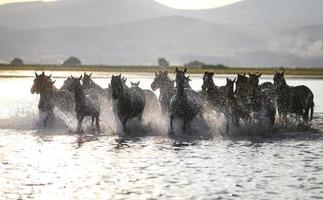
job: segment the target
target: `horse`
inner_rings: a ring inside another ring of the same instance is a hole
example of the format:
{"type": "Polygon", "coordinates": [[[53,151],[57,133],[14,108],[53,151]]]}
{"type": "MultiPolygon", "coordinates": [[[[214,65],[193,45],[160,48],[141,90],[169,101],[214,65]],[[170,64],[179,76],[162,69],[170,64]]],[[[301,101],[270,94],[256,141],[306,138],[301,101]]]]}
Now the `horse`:
{"type": "Polygon", "coordinates": [[[43,72],[39,76],[35,71],[35,74],[36,78],[32,81],[34,82],[31,88],[31,93],[35,95],[35,93],[40,95],[40,98],[38,104],[39,116],[43,115],[44,117],[41,126],[44,127],[48,125],[48,123],[53,123],[55,118],[53,110],[55,105],[54,104],[53,94],[55,89],[54,84],[56,82],[51,80],[51,76],[46,76],[44,72],[43,72]]]}
{"type": "Polygon", "coordinates": [[[271,126],[273,126],[275,122],[276,109],[275,96],[274,88],[272,83],[268,82],[262,83],[264,84],[259,85],[259,79],[262,75],[261,73],[259,74],[255,73],[253,74],[249,73],[249,77],[252,88],[252,98],[254,106],[254,111],[258,112],[261,111],[264,115],[264,117],[268,119],[271,126]]]}
{"type": "Polygon", "coordinates": [[[155,76],[154,80],[151,84],[151,88],[154,92],[155,91],[160,88],[159,102],[163,113],[168,112],[169,112],[170,108],[170,102],[172,97],[174,93],[174,82],[176,81],[172,81],[168,76],[168,72],[166,71],[159,71],[159,73],[156,73],[155,71],[155,76]]]}
{"type": "Polygon", "coordinates": [[[276,72],[273,79],[276,90],[277,96],[277,100],[278,112],[281,119],[285,121],[287,114],[296,114],[298,120],[301,115],[304,121],[307,125],[313,118],[314,108],[314,95],[312,91],[306,86],[302,85],[294,87],[287,84],[284,76],[285,74],[285,70],[282,72],[276,72]]]}
{"type": "Polygon", "coordinates": [[[138,87],[135,87],[129,88],[122,82],[121,74],[117,76],[112,75],[111,82],[111,88],[113,104],[113,108],[120,120],[122,124],[122,128],[124,133],[127,133],[126,124],[128,120],[134,118],[138,118],[141,122],[142,120],[142,116],[144,111],[145,103],[145,96],[143,90],[138,87]]]}
{"type": "Polygon", "coordinates": [[[91,116],[92,118],[92,127],[94,124],[94,119],[96,122],[96,129],[99,134],[100,130],[100,126],[99,124],[100,118],[99,120],[100,110],[100,105],[96,105],[94,101],[92,99],[85,95],[80,81],[82,80],[82,74],[79,78],[75,78],[71,75],[70,80],[71,81],[68,87],[68,90],[74,92],[75,100],[75,109],[77,121],[77,132],[81,133],[82,131],[82,122],[85,116],[91,116]]]}
{"type": "Polygon", "coordinates": [[[176,69],[176,90],[171,99],[170,104],[170,134],[174,134],[173,123],[174,118],[180,118],[184,120],[184,123],[182,129],[185,131],[188,126],[189,128],[191,122],[197,115],[201,113],[202,109],[202,100],[198,94],[198,93],[191,89],[185,88],[185,83],[188,79],[189,78],[185,76],[187,71],[186,67],[183,71],[182,71],[177,68],[176,69]]]}
{"type": "Polygon", "coordinates": [[[206,101],[215,109],[224,115],[226,120],[226,134],[229,130],[229,125],[231,121],[235,125],[233,126],[240,127],[240,122],[239,124],[240,119],[249,119],[249,115],[245,108],[239,104],[239,100],[234,93],[234,84],[237,79],[231,80],[228,77],[226,80],[226,85],[224,86],[218,87],[215,85],[213,80],[214,72],[209,72],[205,71],[203,78],[202,90],[205,91],[206,101]]]}

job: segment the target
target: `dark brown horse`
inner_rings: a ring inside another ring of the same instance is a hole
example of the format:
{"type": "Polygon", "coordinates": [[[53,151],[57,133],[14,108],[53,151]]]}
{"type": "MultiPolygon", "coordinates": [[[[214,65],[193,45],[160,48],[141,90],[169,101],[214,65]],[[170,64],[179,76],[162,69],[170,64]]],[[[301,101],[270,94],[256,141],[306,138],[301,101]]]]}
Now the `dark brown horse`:
{"type": "MultiPolygon", "coordinates": [[[[40,116],[43,116],[43,118],[41,126],[47,126],[48,121],[49,122],[53,122],[54,120],[54,115],[53,111],[55,106],[64,112],[72,112],[74,104],[72,95],[69,91],[63,90],[58,90],[54,85],[55,81],[51,81],[51,76],[46,76],[44,72],[41,73],[43,74],[37,75],[39,74],[35,73],[36,78],[34,79],[34,83],[31,89],[31,93],[33,94],[35,93],[40,95],[38,106],[40,116]]],[[[48,123],[51,124],[53,123],[48,123]]]]}
{"type": "Polygon", "coordinates": [[[33,87],[32,85],[31,92],[32,94],[36,94],[35,93],[40,95],[40,98],[38,104],[39,116],[43,118],[41,124],[39,124],[43,127],[47,126],[49,124],[53,124],[55,118],[53,110],[55,105],[54,104],[54,93],[56,89],[54,86],[55,81],[51,81],[51,76],[46,76],[44,72],[41,73],[43,74],[37,75],[39,74],[35,73],[36,78],[34,80],[33,87]]]}

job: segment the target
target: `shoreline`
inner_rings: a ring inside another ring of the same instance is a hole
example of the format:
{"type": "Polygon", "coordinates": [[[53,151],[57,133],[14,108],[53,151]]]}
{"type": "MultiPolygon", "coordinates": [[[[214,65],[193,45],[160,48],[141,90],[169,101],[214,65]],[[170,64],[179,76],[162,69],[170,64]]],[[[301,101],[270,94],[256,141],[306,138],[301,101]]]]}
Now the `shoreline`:
{"type": "MultiPolygon", "coordinates": [[[[61,77],[66,77],[65,72],[75,72],[80,73],[86,72],[90,73],[92,72],[106,75],[115,73],[140,74],[148,74],[157,72],[163,68],[156,66],[115,66],[93,65],[70,66],[54,65],[24,65],[20,66],[6,65],[0,65],[0,77],[14,77],[18,78],[32,76],[34,71],[38,72],[42,71],[49,72],[61,72],[65,75],[61,77]]],[[[206,71],[211,71],[215,72],[215,76],[234,75],[238,73],[254,73],[261,72],[265,76],[272,76],[275,72],[280,70],[280,68],[266,68],[262,67],[258,68],[244,67],[211,68],[193,67],[187,67],[189,74],[202,74],[206,71]]],[[[323,79],[323,68],[285,68],[286,72],[286,76],[290,78],[304,78],[319,79],[323,79]]],[[[175,70],[175,67],[183,68],[183,66],[172,66],[167,68],[171,75],[175,70]]]]}

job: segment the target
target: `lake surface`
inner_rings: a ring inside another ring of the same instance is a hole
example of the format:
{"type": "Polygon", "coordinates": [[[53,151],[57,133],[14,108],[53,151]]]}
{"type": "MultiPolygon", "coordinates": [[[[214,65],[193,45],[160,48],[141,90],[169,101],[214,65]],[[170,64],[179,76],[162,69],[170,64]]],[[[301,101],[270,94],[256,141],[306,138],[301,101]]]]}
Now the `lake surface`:
{"type": "MultiPolygon", "coordinates": [[[[315,118],[313,124],[314,131],[306,132],[296,131],[276,134],[274,138],[257,136],[237,138],[223,138],[220,133],[223,119],[214,116],[207,121],[211,138],[176,141],[166,135],[167,126],[166,119],[158,117],[150,117],[145,119],[146,124],[142,127],[132,123],[133,132],[144,132],[142,136],[130,138],[121,144],[117,143],[118,136],[114,134],[115,124],[107,106],[101,116],[104,132],[98,136],[89,134],[81,136],[71,132],[75,127],[75,119],[71,116],[56,112],[57,115],[64,119],[67,125],[45,130],[36,129],[38,95],[33,95],[29,92],[33,82],[31,77],[10,77],[0,78],[0,192],[1,199],[140,199],[269,199],[321,199],[323,195],[323,137],[321,133],[323,105],[322,79],[287,78],[289,85],[308,85],[315,93],[315,118]]],[[[154,74],[127,74],[128,82],[140,80],[140,87],[149,88],[154,74]]],[[[94,80],[102,86],[107,87],[110,80],[110,74],[98,73],[94,80]]],[[[60,87],[69,72],[53,72],[55,86],[60,87]]],[[[202,75],[191,75],[193,88],[199,91],[202,81],[202,75]]],[[[225,85],[225,75],[214,78],[217,85],[225,85]]],[[[195,126],[194,132],[206,132],[205,127],[195,126]]],[[[33,72],[20,72],[18,76],[33,75],[33,72]]],[[[273,77],[264,77],[260,81],[271,81],[273,77]]],[[[10,71],[0,75],[13,75],[10,71]]]]}

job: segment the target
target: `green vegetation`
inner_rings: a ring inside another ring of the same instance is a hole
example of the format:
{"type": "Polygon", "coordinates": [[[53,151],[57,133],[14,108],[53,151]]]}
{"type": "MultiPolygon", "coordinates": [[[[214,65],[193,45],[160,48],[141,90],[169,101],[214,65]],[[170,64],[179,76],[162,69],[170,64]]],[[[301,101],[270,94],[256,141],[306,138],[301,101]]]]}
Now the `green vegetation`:
{"type": "MultiPolygon", "coordinates": [[[[119,72],[123,73],[127,72],[134,73],[152,73],[162,69],[158,66],[116,66],[94,65],[82,65],[78,66],[58,65],[14,65],[2,64],[0,66],[0,70],[23,70],[46,71],[67,71],[102,72],[119,72]]],[[[269,68],[233,67],[221,67],[216,65],[208,68],[207,66],[199,67],[190,67],[188,70],[189,73],[203,73],[206,71],[213,71],[217,74],[229,74],[246,73],[251,72],[249,73],[261,72],[266,75],[271,75],[280,70],[280,67],[273,68],[269,68]]],[[[323,68],[286,68],[286,75],[305,76],[312,76],[323,77],[323,68]]],[[[173,66],[166,68],[171,72],[175,71],[175,67],[183,67],[181,66],[173,66]]]]}

